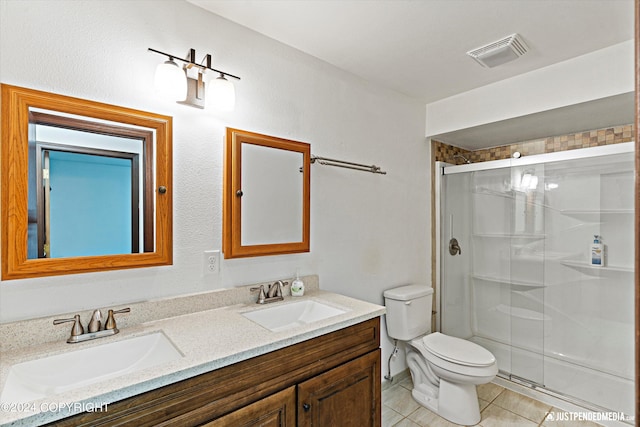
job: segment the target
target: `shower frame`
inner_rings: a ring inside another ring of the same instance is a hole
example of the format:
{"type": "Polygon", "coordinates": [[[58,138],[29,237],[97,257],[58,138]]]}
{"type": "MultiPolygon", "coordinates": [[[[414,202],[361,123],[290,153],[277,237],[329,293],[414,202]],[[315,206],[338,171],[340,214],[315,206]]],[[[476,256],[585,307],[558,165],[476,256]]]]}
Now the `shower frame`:
{"type": "MultiPolygon", "coordinates": [[[[634,152],[635,142],[617,144],[536,155],[525,157],[459,165],[453,165],[443,162],[435,162],[434,185],[436,194],[434,208],[435,226],[434,230],[435,238],[435,281],[434,285],[436,293],[434,304],[435,318],[435,330],[442,331],[442,292],[445,256],[449,256],[444,240],[447,236],[443,232],[444,215],[443,196],[442,192],[444,179],[444,175],[518,167],[570,160],[584,159],[596,157],[634,152]]],[[[522,385],[568,402],[597,411],[605,411],[610,410],[592,403],[552,390],[548,390],[534,381],[520,381],[516,375],[512,378],[501,376],[508,383],[522,385]]]]}

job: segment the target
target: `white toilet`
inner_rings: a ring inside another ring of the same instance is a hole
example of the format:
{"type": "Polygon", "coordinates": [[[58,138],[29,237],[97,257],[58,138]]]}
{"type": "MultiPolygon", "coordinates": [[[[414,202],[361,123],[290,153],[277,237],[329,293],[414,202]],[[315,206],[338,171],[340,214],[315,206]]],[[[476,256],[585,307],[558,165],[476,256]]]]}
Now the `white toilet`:
{"type": "Polygon", "coordinates": [[[475,385],[487,383],[493,380],[498,371],[496,359],[489,351],[474,343],[458,338],[445,335],[438,332],[431,333],[432,298],[433,288],[420,285],[408,285],[384,291],[388,337],[407,343],[407,361],[414,385],[412,396],[421,405],[454,423],[462,425],[475,425],[481,420],[475,385]]]}

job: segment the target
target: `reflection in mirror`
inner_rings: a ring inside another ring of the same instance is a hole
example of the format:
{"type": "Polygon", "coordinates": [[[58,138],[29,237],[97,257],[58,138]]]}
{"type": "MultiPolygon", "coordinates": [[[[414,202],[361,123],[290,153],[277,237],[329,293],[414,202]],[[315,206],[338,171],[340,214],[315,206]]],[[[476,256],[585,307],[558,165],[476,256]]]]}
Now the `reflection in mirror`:
{"type": "Polygon", "coordinates": [[[242,184],[241,239],[242,246],[294,242],[302,241],[303,195],[303,183],[301,171],[304,159],[303,153],[245,143],[241,147],[242,169],[241,180],[242,184]]]}
{"type": "Polygon", "coordinates": [[[55,112],[30,109],[29,144],[29,198],[28,259],[153,252],[153,217],[145,219],[145,212],[153,213],[153,184],[147,177],[152,176],[153,130],[144,128],[133,128],[116,123],[91,121],[86,118],[63,116],[55,112]]]}
{"type": "Polygon", "coordinates": [[[223,250],[225,258],[232,258],[304,252],[309,252],[310,196],[310,144],[278,138],[235,129],[227,128],[224,181],[223,186],[223,250]]]}
{"type": "Polygon", "coordinates": [[[2,84],[2,280],[172,264],[171,117],[39,91],[2,84]]]}

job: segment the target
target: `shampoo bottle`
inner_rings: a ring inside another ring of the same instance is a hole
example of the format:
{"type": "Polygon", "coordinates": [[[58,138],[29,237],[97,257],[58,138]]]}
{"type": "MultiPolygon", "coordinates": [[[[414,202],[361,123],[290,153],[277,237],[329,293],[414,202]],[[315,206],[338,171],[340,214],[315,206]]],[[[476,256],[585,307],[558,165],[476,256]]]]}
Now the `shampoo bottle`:
{"type": "Polygon", "coordinates": [[[594,240],[590,247],[591,259],[590,265],[600,267],[604,266],[604,246],[601,241],[601,236],[597,235],[594,235],[594,240]]]}
{"type": "Polygon", "coordinates": [[[299,274],[297,270],[296,273],[296,277],[293,281],[291,285],[291,292],[292,296],[303,296],[304,294],[304,285],[303,281],[299,278],[299,274]]]}

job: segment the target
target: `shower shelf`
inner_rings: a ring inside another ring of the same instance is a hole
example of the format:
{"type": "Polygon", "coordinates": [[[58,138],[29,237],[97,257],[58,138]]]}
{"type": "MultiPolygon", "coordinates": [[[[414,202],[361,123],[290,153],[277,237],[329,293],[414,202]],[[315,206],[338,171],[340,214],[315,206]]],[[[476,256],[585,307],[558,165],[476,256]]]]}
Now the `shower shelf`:
{"type": "Polygon", "coordinates": [[[515,307],[502,304],[498,304],[498,305],[489,309],[491,311],[496,311],[511,317],[534,321],[550,321],[551,317],[543,313],[536,311],[519,307],[515,307]]]}
{"type": "MultiPolygon", "coordinates": [[[[518,194],[522,195],[525,193],[512,190],[504,191],[493,190],[484,188],[479,188],[471,191],[471,193],[475,195],[479,195],[494,196],[512,200],[516,199],[518,194]]],[[[545,203],[542,203],[538,200],[522,200],[522,203],[527,206],[541,207],[546,209],[555,210],[553,207],[545,203]]],[[[536,193],[540,195],[540,198],[542,198],[542,193],[536,193]]]]}
{"type": "Polygon", "coordinates": [[[621,215],[634,215],[634,209],[603,209],[601,210],[560,210],[559,212],[564,215],[583,220],[593,222],[600,222],[602,217],[611,216],[615,217],[621,215]]]}
{"type": "Polygon", "coordinates": [[[542,234],[500,234],[494,233],[496,234],[482,233],[474,233],[472,237],[485,238],[507,238],[529,240],[541,240],[546,238],[546,235],[542,234]]]}
{"type": "Polygon", "coordinates": [[[483,281],[503,284],[507,284],[511,285],[512,290],[517,291],[526,291],[543,288],[546,286],[542,283],[537,283],[520,281],[480,275],[473,274],[470,276],[474,279],[483,281]]]}
{"type": "Polygon", "coordinates": [[[503,191],[490,189],[485,187],[475,187],[477,188],[471,191],[473,194],[486,195],[496,196],[506,198],[512,199],[515,197],[515,193],[513,190],[509,190],[503,191]]]}
{"type": "Polygon", "coordinates": [[[614,272],[633,273],[635,269],[631,267],[611,266],[607,266],[599,267],[593,266],[585,262],[569,261],[561,261],[562,265],[580,270],[585,272],[588,274],[592,274],[598,272],[614,272]]]}

